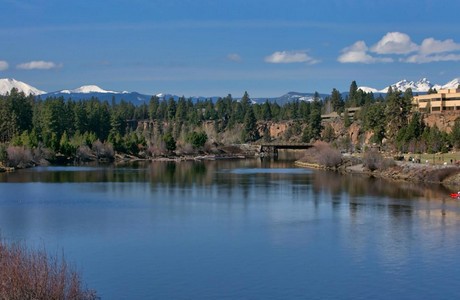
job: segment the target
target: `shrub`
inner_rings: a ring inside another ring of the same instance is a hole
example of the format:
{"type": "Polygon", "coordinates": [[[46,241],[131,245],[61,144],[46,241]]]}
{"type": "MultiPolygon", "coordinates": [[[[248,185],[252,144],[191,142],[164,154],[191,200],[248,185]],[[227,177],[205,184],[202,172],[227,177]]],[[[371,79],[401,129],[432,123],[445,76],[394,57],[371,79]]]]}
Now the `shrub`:
{"type": "Polygon", "coordinates": [[[384,158],[382,162],[381,161],[380,169],[385,170],[392,167],[396,166],[396,161],[395,163],[394,159],[388,158],[384,158]]]}
{"type": "Polygon", "coordinates": [[[107,142],[103,143],[102,143],[99,139],[92,143],[92,150],[96,153],[96,157],[99,159],[103,158],[108,159],[113,159],[114,157],[114,150],[112,144],[111,144],[107,142]]]}
{"type": "Polygon", "coordinates": [[[91,150],[88,146],[84,145],[80,146],[79,146],[76,152],[76,159],[79,161],[84,161],[82,162],[89,161],[90,161],[94,159],[94,156],[91,150]]]}
{"type": "Polygon", "coordinates": [[[8,158],[7,149],[7,148],[6,144],[2,143],[0,143],[0,163],[6,163],[8,158]]]}
{"type": "Polygon", "coordinates": [[[318,153],[318,162],[319,164],[329,168],[336,167],[340,165],[342,161],[342,157],[340,151],[336,149],[330,148],[332,147],[327,147],[318,153]]]}
{"type": "Polygon", "coordinates": [[[33,160],[32,154],[30,150],[23,147],[15,146],[11,146],[7,148],[7,154],[8,158],[7,163],[8,166],[13,167],[24,168],[31,165],[33,160]]]}
{"type": "Polygon", "coordinates": [[[372,149],[365,152],[363,158],[363,165],[371,171],[378,170],[385,170],[396,165],[395,161],[393,159],[389,158],[384,158],[381,153],[380,153],[376,150],[372,149]]]}
{"type": "Polygon", "coordinates": [[[45,251],[32,251],[23,246],[18,244],[8,245],[0,240],[0,299],[80,299],[84,300],[97,299],[95,291],[83,288],[79,274],[70,267],[63,258],[60,260],[54,257],[50,257],[45,251]]]}
{"type": "Polygon", "coordinates": [[[320,141],[314,143],[313,147],[307,150],[306,155],[300,160],[311,163],[316,163],[325,167],[330,168],[337,167],[341,164],[342,160],[342,156],[339,150],[332,148],[328,143],[320,141]]]}
{"type": "Polygon", "coordinates": [[[193,131],[187,135],[186,140],[189,143],[194,147],[197,148],[202,148],[208,139],[208,137],[206,133],[204,132],[197,132],[193,131]]]}
{"type": "Polygon", "coordinates": [[[175,150],[176,150],[176,142],[174,138],[171,133],[168,133],[163,136],[163,141],[165,142],[165,146],[167,151],[171,152],[175,150]]]}

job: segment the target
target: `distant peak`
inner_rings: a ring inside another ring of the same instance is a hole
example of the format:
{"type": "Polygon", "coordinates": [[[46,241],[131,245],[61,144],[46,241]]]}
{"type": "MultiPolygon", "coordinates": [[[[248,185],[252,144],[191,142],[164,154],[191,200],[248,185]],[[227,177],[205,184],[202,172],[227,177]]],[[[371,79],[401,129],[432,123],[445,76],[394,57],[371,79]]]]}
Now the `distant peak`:
{"type": "Polygon", "coordinates": [[[72,91],[75,93],[115,93],[117,92],[105,90],[96,85],[84,85],[72,91]]]}
{"type": "Polygon", "coordinates": [[[4,95],[8,93],[14,88],[18,90],[20,92],[22,92],[27,95],[39,95],[47,93],[32,86],[20,81],[16,80],[12,78],[2,78],[4,79],[0,79],[0,95],[4,95]]]}

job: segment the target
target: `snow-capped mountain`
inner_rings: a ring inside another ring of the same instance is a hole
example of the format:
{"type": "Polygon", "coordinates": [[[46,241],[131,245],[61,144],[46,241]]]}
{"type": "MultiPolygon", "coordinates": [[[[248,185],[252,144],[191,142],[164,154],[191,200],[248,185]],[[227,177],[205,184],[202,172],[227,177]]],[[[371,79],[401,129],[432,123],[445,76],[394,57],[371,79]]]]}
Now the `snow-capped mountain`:
{"type": "Polygon", "coordinates": [[[2,78],[4,79],[0,79],[0,95],[4,95],[10,92],[12,88],[16,88],[19,92],[22,92],[27,95],[39,95],[47,93],[32,86],[20,81],[10,78],[2,78]]]}
{"type": "Polygon", "coordinates": [[[372,92],[373,93],[379,93],[379,90],[378,90],[374,88],[363,86],[362,86],[357,89],[361,89],[363,92],[368,93],[372,92]]]}
{"type": "MultiPolygon", "coordinates": [[[[411,88],[413,92],[419,92],[423,93],[428,91],[430,88],[438,90],[443,89],[448,89],[457,88],[460,83],[460,78],[456,78],[447,83],[443,85],[437,84],[432,84],[427,78],[423,78],[415,82],[404,79],[391,85],[392,89],[397,89],[401,91],[405,91],[406,89],[411,88]]],[[[389,87],[383,88],[384,89],[379,89],[368,87],[363,86],[358,88],[365,92],[382,93],[387,93],[389,87]]]]}
{"type": "Polygon", "coordinates": [[[77,93],[81,93],[85,94],[92,93],[112,93],[117,94],[122,93],[124,92],[118,92],[105,90],[96,85],[85,85],[78,88],[71,90],[62,90],[56,93],[68,94],[77,93]]]}
{"type": "MultiPolygon", "coordinates": [[[[460,78],[456,78],[454,79],[439,88],[446,89],[455,89],[459,87],[460,83],[460,78]]],[[[436,84],[436,89],[439,90],[439,89],[436,84]]]]}
{"type": "MultiPolygon", "coordinates": [[[[413,92],[427,92],[431,87],[432,89],[433,85],[427,78],[423,78],[416,82],[404,79],[396,83],[391,85],[391,86],[393,90],[398,89],[396,90],[404,91],[409,88],[411,88],[413,92]]],[[[386,87],[386,88],[379,90],[379,92],[383,93],[387,93],[389,88],[390,87],[386,87]]]]}

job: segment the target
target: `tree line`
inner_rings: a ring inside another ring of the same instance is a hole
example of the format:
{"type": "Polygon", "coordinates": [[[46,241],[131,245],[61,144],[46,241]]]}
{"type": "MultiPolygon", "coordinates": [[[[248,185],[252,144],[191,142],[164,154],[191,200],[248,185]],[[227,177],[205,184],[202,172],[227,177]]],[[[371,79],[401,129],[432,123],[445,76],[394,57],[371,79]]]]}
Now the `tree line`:
{"type": "MultiPolygon", "coordinates": [[[[246,91],[240,100],[228,95],[214,101],[210,99],[194,101],[190,98],[180,97],[177,101],[173,98],[165,100],[153,96],[149,102],[138,105],[128,102],[102,101],[93,97],[86,100],[74,100],[61,97],[35,98],[13,89],[6,95],[0,96],[0,142],[4,145],[22,146],[30,149],[45,148],[55,153],[71,156],[78,152],[82,155],[90,151],[102,156],[107,153],[119,152],[137,155],[141,151],[159,154],[175,150],[178,145],[187,145],[195,149],[203,147],[209,139],[203,127],[203,123],[212,124],[214,131],[219,134],[234,130],[238,135],[234,140],[242,143],[257,141],[262,138],[266,142],[271,141],[269,127],[260,125],[272,122],[290,121],[290,125],[284,138],[298,136],[303,143],[321,139],[331,142],[338,138],[329,126],[325,126],[321,119],[322,114],[337,112],[343,120],[345,128],[356,122],[363,131],[373,131],[372,142],[391,146],[395,150],[417,152],[436,152],[460,146],[460,121],[455,122],[455,126],[450,134],[441,131],[436,127],[429,127],[424,123],[422,114],[412,112],[411,102],[413,95],[410,89],[403,92],[390,87],[385,97],[362,91],[353,80],[345,100],[337,89],[333,89],[330,95],[322,99],[316,91],[311,101],[293,101],[280,105],[275,102],[253,103],[246,91]],[[139,130],[138,125],[139,121],[144,121],[155,126],[147,130],[139,130]],[[347,113],[350,107],[362,108],[351,119],[347,113]]],[[[0,160],[5,155],[0,153],[0,160]]]]}

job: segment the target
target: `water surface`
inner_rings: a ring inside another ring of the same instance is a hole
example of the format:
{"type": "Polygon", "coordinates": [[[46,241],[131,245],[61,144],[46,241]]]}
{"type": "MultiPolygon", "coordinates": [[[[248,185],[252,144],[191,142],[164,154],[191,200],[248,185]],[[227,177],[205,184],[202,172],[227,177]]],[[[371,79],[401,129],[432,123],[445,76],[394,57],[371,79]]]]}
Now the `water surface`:
{"type": "Polygon", "coordinates": [[[89,287],[95,288],[103,299],[458,299],[460,275],[460,201],[450,199],[448,190],[440,187],[399,184],[356,176],[344,176],[329,172],[295,168],[291,162],[236,161],[162,163],[144,163],[121,166],[74,167],[50,167],[30,169],[8,174],[0,174],[0,230],[4,239],[24,242],[56,252],[64,251],[67,259],[75,263],[89,287]]]}

